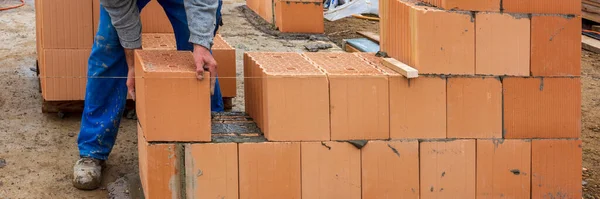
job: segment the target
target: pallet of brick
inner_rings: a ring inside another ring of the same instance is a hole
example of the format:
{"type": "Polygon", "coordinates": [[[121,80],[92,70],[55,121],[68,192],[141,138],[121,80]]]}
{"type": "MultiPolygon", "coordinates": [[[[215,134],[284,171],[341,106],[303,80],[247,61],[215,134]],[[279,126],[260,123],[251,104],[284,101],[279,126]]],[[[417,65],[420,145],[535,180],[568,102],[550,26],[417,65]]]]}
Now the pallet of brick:
{"type": "Polygon", "coordinates": [[[40,88],[45,102],[53,101],[84,100],[87,71],[87,62],[93,41],[94,29],[92,23],[92,1],[68,0],[55,1],[45,0],[35,0],[36,14],[36,39],[38,59],[38,68],[40,83],[40,88]]]}
{"type": "Polygon", "coordinates": [[[265,134],[266,138],[272,141],[325,141],[330,140],[329,107],[329,89],[327,76],[320,69],[313,65],[298,53],[247,52],[244,58],[245,66],[246,110],[257,122],[265,134]]]}
{"type": "Polygon", "coordinates": [[[324,33],[323,2],[316,0],[248,0],[246,3],[247,7],[263,19],[268,23],[272,24],[278,28],[280,32],[289,33],[324,33]]]}
{"type": "MultiPolygon", "coordinates": [[[[196,66],[191,52],[183,51],[139,50],[135,52],[136,92],[136,108],[138,117],[144,132],[145,139],[149,141],[211,141],[210,104],[210,80],[197,80],[196,66]]],[[[205,77],[209,77],[209,72],[204,72],[205,77]]]]}
{"type": "MultiPolygon", "coordinates": [[[[217,34],[214,38],[214,44],[211,50],[218,65],[217,71],[220,78],[219,81],[223,98],[232,98],[237,96],[237,90],[236,86],[237,82],[236,67],[236,60],[235,49],[223,39],[221,35],[217,34]]],[[[173,33],[142,33],[142,50],[176,50],[177,48],[175,37],[173,33]]]]}
{"type": "Polygon", "coordinates": [[[305,53],[304,56],[311,62],[323,70],[327,75],[329,81],[331,134],[331,140],[354,140],[377,139],[388,139],[390,136],[389,125],[389,103],[388,76],[364,60],[350,53],[305,53]]]}

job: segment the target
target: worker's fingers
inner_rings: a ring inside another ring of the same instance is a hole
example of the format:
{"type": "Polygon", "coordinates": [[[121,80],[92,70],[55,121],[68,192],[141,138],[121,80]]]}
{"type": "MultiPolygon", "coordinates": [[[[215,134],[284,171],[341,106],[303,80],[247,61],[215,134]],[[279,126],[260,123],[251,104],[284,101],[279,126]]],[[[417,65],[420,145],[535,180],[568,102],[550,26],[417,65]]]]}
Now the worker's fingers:
{"type": "Polygon", "coordinates": [[[196,65],[197,79],[202,80],[204,79],[204,62],[201,60],[197,61],[196,60],[196,65]]]}
{"type": "Polygon", "coordinates": [[[218,66],[216,61],[213,57],[209,57],[211,58],[206,61],[206,66],[210,72],[211,78],[215,78],[217,75],[217,68],[218,66]]]}
{"type": "Polygon", "coordinates": [[[127,81],[126,85],[127,83],[128,92],[130,96],[131,96],[134,101],[135,101],[135,96],[136,98],[135,91],[135,82],[134,78],[128,77],[127,81]]]}

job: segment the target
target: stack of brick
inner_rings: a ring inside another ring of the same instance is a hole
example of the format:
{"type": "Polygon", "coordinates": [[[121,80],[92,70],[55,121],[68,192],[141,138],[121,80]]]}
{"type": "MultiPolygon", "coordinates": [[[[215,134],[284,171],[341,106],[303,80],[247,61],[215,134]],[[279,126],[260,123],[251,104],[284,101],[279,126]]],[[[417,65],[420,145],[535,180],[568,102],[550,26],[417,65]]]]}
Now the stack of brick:
{"type": "MultiPolygon", "coordinates": [[[[213,55],[218,64],[218,76],[220,77],[219,81],[223,98],[228,99],[228,101],[237,96],[237,90],[236,85],[237,81],[236,74],[236,49],[234,48],[223,39],[218,33],[214,39],[214,43],[212,50],[213,55]]],[[[177,50],[176,42],[174,34],[170,33],[144,33],[142,36],[142,50],[177,50]]]]}
{"type": "Polygon", "coordinates": [[[193,78],[193,62],[190,54],[172,54],[166,51],[149,52],[141,51],[137,53],[136,74],[143,76],[137,79],[140,121],[139,133],[140,171],[146,198],[439,198],[553,198],[581,198],[581,153],[578,78],[530,77],[458,76],[427,75],[409,80],[382,65],[380,58],[368,53],[293,53],[249,52],[244,55],[246,110],[264,132],[266,140],[243,141],[231,139],[216,140],[204,122],[211,119],[206,115],[198,115],[209,111],[208,87],[193,78]],[[203,104],[200,108],[187,106],[203,104]]]}
{"type": "Polygon", "coordinates": [[[324,33],[323,5],[323,1],[317,0],[246,0],[247,7],[253,11],[267,22],[272,24],[278,28],[280,32],[293,33],[324,33]]]}
{"type": "MultiPolygon", "coordinates": [[[[100,7],[99,0],[35,0],[36,14],[36,36],[38,60],[38,68],[43,99],[47,101],[61,101],[84,100],[87,75],[87,64],[98,25],[100,7]]],[[[169,20],[157,1],[153,0],[144,8],[142,14],[143,33],[173,33],[169,20]]]]}

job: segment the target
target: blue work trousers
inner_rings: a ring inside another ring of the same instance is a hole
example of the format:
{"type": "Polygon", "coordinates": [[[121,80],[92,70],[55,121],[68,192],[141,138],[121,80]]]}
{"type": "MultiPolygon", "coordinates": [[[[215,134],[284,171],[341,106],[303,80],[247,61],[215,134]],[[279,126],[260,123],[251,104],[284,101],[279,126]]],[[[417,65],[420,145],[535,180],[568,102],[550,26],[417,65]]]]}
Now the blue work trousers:
{"type": "MultiPolygon", "coordinates": [[[[107,159],[115,143],[120,123],[125,107],[127,95],[126,79],[128,71],[124,50],[120,43],[118,35],[109,15],[101,5],[99,26],[88,62],[88,78],[85,99],[85,107],[82,116],[80,132],[78,139],[78,145],[81,157],[89,157],[102,160],[107,159]]],[[[193,51],[193,44],[188,42],[190,35],[183,0],[157,0],[164,9],[171,23],[174,30],[178,50],[193,51]]],[[[223,111],[223,103],[219,85],[217,80],[214,94],[211,98],[211,110],[217,112],[223,111]]],[[[219,2],[215,34],[221,21],[220,10],[223,2],[219,2]]],[[[138,7],[141,11],[150,0],[137,0],[138,7]]]]}

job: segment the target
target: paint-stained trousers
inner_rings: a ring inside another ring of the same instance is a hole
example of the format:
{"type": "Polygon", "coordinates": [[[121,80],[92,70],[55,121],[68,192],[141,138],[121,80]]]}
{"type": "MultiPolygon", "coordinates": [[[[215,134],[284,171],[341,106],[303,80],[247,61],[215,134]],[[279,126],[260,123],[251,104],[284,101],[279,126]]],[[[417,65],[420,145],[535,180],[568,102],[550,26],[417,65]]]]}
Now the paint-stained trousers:
{"type": "MultiPolygon", "coordinates": [[[[106,10],[101,5],[99,26],[88,62],[88,78],[85,99],[85,107],[82,116],[80,132],[78,139],[78,145],[81,157],[89,157],[106,161],[112,149],[116,139],[121,118],[123,114],[127,96],[126,78],[128,73],[128,69],[123,48],[120,43],[118,35],[106,10]]],[[[188,42],[190,34],[183,0],[157,0],[164,9],[174,29],[178,50],[193,50],[193,45],[188,42]]],[[[223,103],[219,85],[217,80],[214,94],[211,98],[211,110],[217,112],[223,111],[223,103]]],[[[222,2],[219,2],[219,7],[217,13],[217,23],[216,32],[221,21],[221,10],[222,2]]],[[[136,0],[140,11],[151,0],[136,0]]]]}

